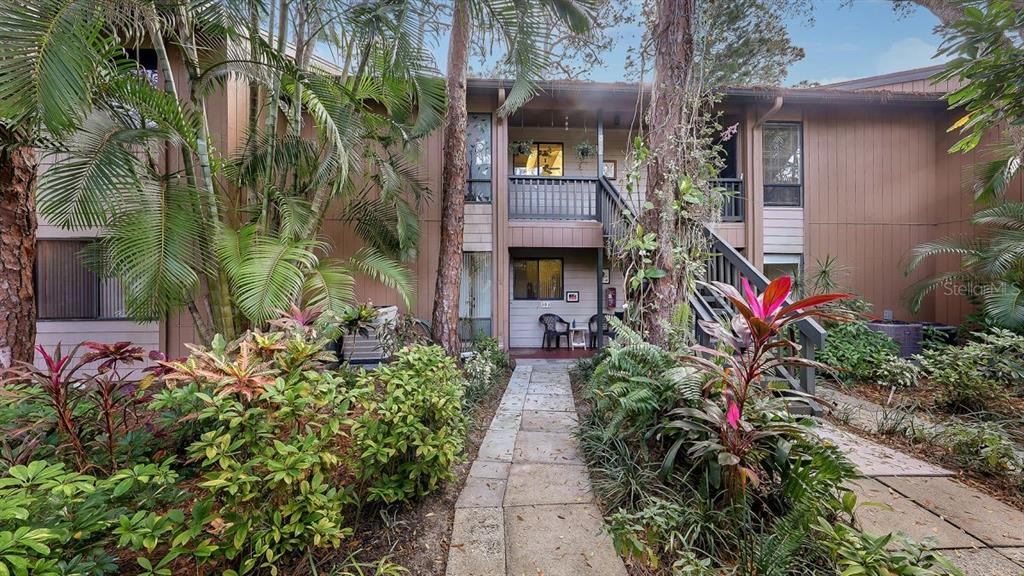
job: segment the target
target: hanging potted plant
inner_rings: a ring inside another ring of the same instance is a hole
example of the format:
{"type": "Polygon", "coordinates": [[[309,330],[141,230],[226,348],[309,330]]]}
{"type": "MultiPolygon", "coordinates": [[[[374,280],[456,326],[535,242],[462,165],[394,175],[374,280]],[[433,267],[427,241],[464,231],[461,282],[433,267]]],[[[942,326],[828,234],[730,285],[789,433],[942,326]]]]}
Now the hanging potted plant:
{"type": "Polygon", "coordinates": [[[581,169],[584,163],[597,156],[597,146],[588,140],[585,140],[575,145],[575,153],[581,169]]]}
{"type": "Polygon", "coordinates": [[[531,140],[523,140],[519,141],[514,141],[510,142],[509,147],[511,154],[516,155],[530,155],[534,146],[534,142],[531,140]]]}

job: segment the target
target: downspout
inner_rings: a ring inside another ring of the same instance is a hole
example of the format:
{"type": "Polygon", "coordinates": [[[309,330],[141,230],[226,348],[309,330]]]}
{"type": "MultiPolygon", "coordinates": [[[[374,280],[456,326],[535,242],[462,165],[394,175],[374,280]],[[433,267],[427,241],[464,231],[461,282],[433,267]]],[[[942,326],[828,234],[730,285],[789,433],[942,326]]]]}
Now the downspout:
{"type": "Polygon", "coordinates": [[[756,120],[754,127],[759,128],[769,119],[775,115],[783,106],[783,95],[776,95],[772,107],[768,110],[756,120]]]}

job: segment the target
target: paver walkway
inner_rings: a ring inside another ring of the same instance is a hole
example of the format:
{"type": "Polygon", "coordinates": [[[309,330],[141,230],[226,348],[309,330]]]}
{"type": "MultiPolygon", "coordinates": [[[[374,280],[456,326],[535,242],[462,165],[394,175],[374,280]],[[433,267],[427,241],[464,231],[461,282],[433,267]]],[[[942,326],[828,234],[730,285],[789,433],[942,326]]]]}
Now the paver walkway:
{"type": "Polygon", "coordinates": [[[602,525],[602,516],[593,499],[587,470],[580,456],[572,432],[578,423],[567,370],[571,361],[519,360],[457,504],[447,568],[447,576],[625,576],[626,571],[602,525]]]}
{"type": "Polygon", "coordinates": [[[843,450],[867,478],[855,482],[854,489],[861,504],[870,503],[879,505],[861,506],[857,513],[859,524],[866,532],[878,535],[901,532],[918,542],[929,537],[938,549],[969,576],[1016,576],[1024,574],[1024,513],[954,479],[952,472],[824,423],[819,430],[819,435],[843,450]]]}
{"type": "MultiPolygon", "coordinates": [[[[625,576],[626,571],[602,525],[602,517],[592,497],[589,478],[572,433],[578,421],[567,371],[571,361],[528,360],[519,360],[457,504],[447,568],[447,576],[625,576]]],[[[885,506],[862,506],[857,515],[862,528],[873,534],[904,533],[916,540],[931,537],[940,549],[969,576],[1018,576],[1024,574],[1024,513],[954,480],[949,471],[824,423],[818,435],[842,449],[867,478],[855,483],[861,501],[881,504],[885,506]]]]}

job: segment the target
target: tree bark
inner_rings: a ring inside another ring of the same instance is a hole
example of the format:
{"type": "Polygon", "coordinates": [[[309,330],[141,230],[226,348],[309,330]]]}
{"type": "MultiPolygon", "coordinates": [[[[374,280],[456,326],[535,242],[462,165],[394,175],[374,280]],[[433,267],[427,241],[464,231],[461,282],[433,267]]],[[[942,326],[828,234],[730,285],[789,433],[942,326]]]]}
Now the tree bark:
{"type": "Polygon", "coordinates": [[[447,84],[448,106],[443,134],[442,212],[438,271],[432,317],[432,329],[434,338],[450,355],[457,356],[461,350],[458,329],[464,219],[464,197],[468,171],[466,141],[467,120],[466,97],[466,74],[468,63],[468,52],[471,30],[469,0],[455,0],[450,35],[447,70],[447,84]]]}
{"type": "Polygon", "coordinates": [[[668,343],[672,320],[680,306],[688,306],[686,295],[682,294],[675,248],[677,217],[675,202],[680,178],[684,176],[686,133],[685,127],[690,120],[686,115],[686,102],[691,93],[694,52],[693,21],[695,8],[693,0],[656,0],[656,18],[652,32],[654,51],[654,73],[649,118],[648,144],[651,160],[647,168],[647,198],[654,207],[643,212],[640,220],[644,230],[656,233],[658,245],[654,255],[654,265],[665,272],[665,276],[652,282],[643,314],[642,330],[648,341],[662,346],[668,343]]]}
{"type": "MultiPolygon", "coordinates": [[[[38,163],[35,149],[27,146],[15,146],[0,154],[0,368],[11,366],[15,361],[32,362],[35,341],[37,314],[33,278],[33,271],[36,255],[36,230],[37,226],[34,190],[38,163]]],[[[0,137],[7,142],[13,141],[5,130],[0,130],[0,137]]]]}

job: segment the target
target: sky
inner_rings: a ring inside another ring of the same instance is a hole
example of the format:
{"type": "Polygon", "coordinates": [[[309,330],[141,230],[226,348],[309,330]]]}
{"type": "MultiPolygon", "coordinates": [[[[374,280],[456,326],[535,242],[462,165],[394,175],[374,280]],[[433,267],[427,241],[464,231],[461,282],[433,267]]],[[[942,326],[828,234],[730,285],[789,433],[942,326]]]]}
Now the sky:
{"type": "MultiPolygon", "coordinates": [[[[823,84],[936,64],[941,61],[932,58],[942,40],[932,31],[940,21],[927,10],[915,6],[904,14],[895,13],[889,0],[855,0],[845,3],[840,0],[814,0],[814,22],[809,23],[803,18],[792,19],[787,25],[795,44],[805,49],[805,58],[791,66],[785,84],[790,85],[803,81],[816,81],[823,84]]],[[[625,28],[614,31],[619,40],[615,49],[606,56],[607,66],[592,72],[590,79],[600,81],[623,81],[622,71],[628,45],[636,42],[641,31],[625,28]]],[[[435,50],[438,62],[443,67],[447,41],[444,37],[435,50]]]]}

